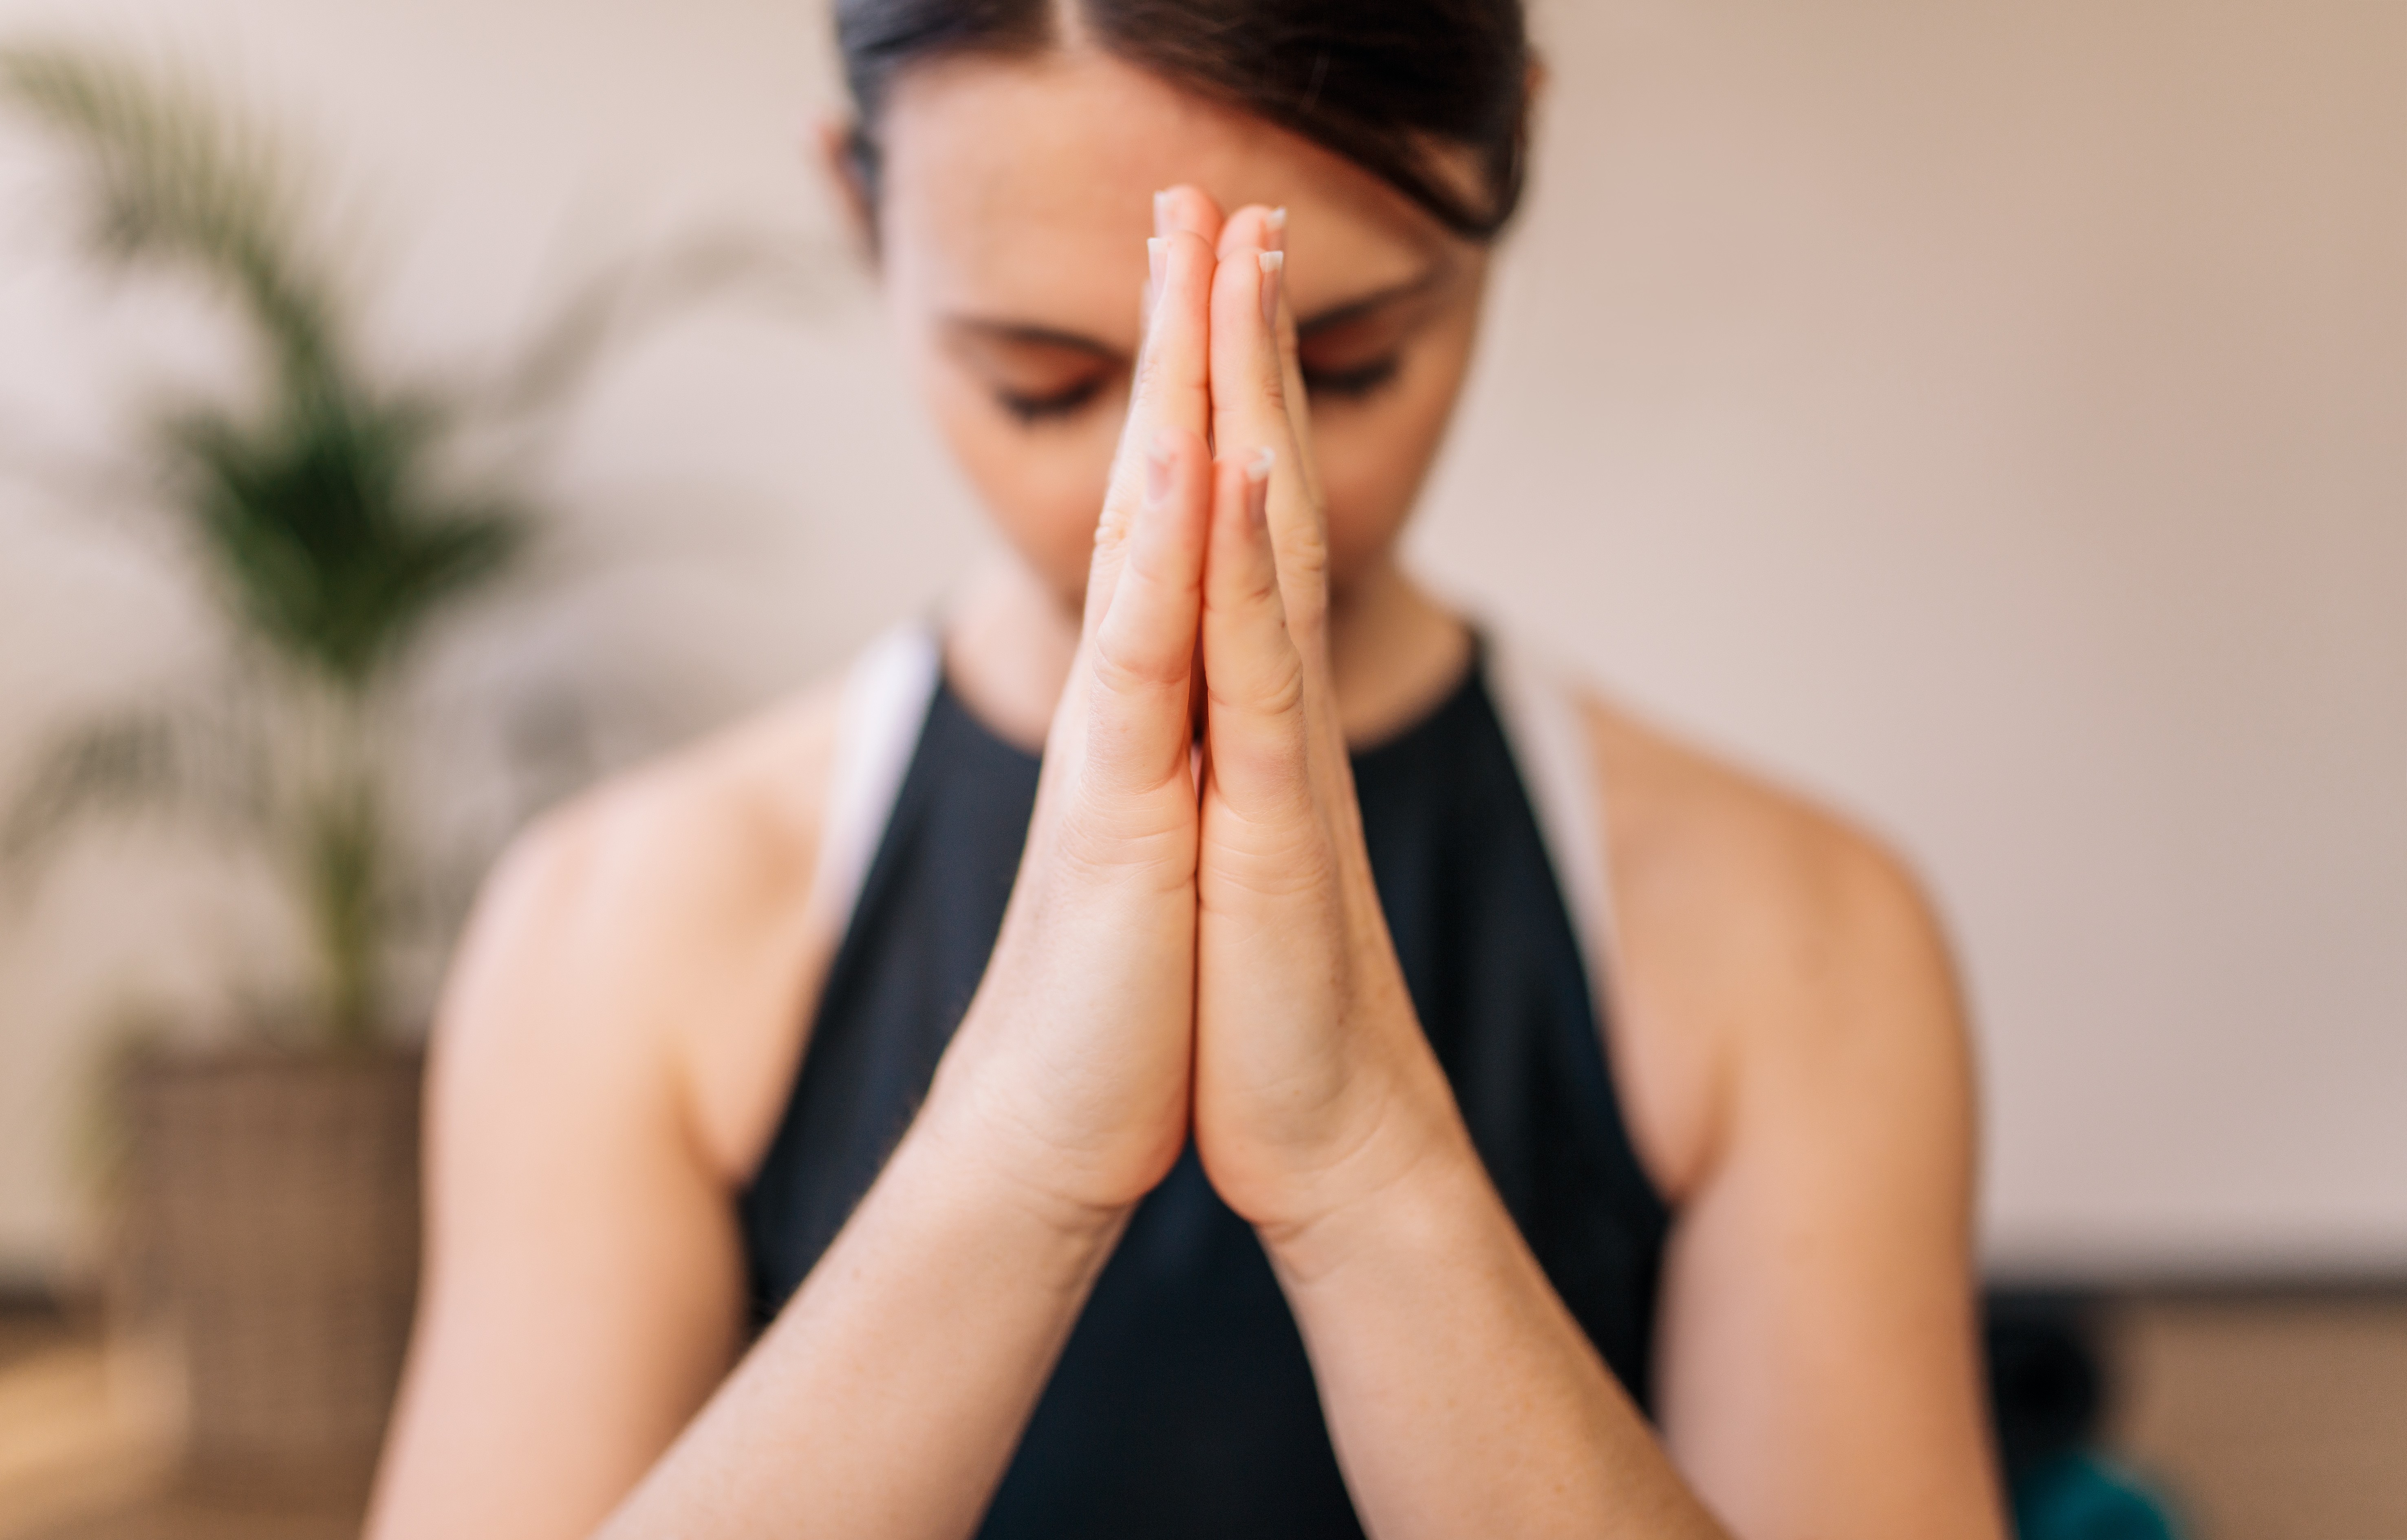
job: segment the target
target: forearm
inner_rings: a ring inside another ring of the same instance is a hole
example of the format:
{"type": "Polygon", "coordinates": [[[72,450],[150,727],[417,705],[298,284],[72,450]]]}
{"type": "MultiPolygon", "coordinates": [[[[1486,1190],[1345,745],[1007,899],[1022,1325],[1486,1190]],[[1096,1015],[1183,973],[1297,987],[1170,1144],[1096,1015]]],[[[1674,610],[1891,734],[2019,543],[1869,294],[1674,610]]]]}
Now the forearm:
{"type": "Polygon", "coordinates": [[[1292,1233],[1264,1238],[1309,1349],[1336,1447],[1368,1530],[1382,1540],[1485,1533],[1707,1537],[1722,1534],[1669,1463],[1656,1437],[1556,1295],[1463,1138],[1450,1140],[1376,1192],[1292,1233]]]}
{"type": "Polygon", "coordinates": [[[805,1284],[734,1374],[601,1533],[607,1536],[729,1537],[808,1529],[815,1536],[946,1540],[973,1532],[1076,1316],[1120,1229],[1119,1220],[1065,1216],[1012,1189],[924,1115],[805,1284]]]}

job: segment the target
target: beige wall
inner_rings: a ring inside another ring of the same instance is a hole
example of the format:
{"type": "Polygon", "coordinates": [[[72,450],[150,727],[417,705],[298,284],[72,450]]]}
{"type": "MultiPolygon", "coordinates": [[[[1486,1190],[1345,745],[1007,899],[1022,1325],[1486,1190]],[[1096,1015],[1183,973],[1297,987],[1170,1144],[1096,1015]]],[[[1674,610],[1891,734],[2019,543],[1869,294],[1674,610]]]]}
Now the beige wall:
{"type": "MultiPolygon", "coordinates": [[[[1533,202],[1508,260],[1487,353],[1416,541],[1424,568],[1488,611],[1550,640],[1649,710],[1838,802],[1912,851],[1943,899],[1961,945],[1990,1075],[1989,1250],[2009,1271],[2407,1267],[2407,10],[2386,3],[1789,7],[1557,0],[1540,13],[1554,74],[1533,202]]],[[[576,0],[0,0],[0,31],[47,16],[180,50],[296,109],[381,209],[377,347],[392,361],[436,363],[485,346],[596,251],[725,216],[824,237],[827,213],[797,151],[804,122],[830,98],[819,7],[793,0],[599,6],[576,0]]],[[[557,576],[438,659],[431,696],[455,713],[556,675],[621,679],[619,749],[725,714],[828,663],[885,619],[936,595],[982,537],[887,358],[867,286],[831,266],[819,313],[803,325],[723,315],[643,348],[595,402],[548,482],[569,513],[557,576]]],[[[102,1020],[127,1000],[221,994],[222,957],[274,944],[273,918],[215,866],[119,850],[88,855],[0,935],[0,1268],[55,1267],[77,1230],[72,1133],[102,1020]]],[[[201,634],[170,588],[25,492],[0,485],[0,767],[15,763],[51,712],[172,677],[201,634]]],[[[105,443],[125,370],[165,350],[188,372],[219,367],[216,339],[167,304],[108,305],[50,257],[39,159],[12,129],[0,135],[0,421],[47,443],[105,443]]]]}

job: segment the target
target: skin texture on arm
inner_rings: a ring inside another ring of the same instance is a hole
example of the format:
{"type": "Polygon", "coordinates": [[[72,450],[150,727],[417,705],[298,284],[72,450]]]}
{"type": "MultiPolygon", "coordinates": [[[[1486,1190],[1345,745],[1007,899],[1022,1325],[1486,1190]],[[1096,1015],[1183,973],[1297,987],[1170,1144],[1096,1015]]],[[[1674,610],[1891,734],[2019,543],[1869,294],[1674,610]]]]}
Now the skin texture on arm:
{"type": "Polygon", "coordinates": [[[1024,863],[987,974],[919,1114],[862,1205],[746,1362],[602,1529],[605,1535],[746,1536],[787,1529],[806,1514],[813,1534],[938,1539],[973,1530],[1130,1208],[1166,1174],[1185,1140],[1191,1050],[1196,798],[1189,766],[1191,678],[1209,480],[1204,445],[1205,311],[1212,250],[1191,232],[1175,232],[1157,246],[1157,309],[1124,458],[1098,529],[1085,635],[1053,726],[1024,863]]]}
{"type": "Polygon", "coordinates": [[[1257,207],[1228,221],[1214,299],[1213,372],[1217,436],[1224,454],[1207,573],[1203,650],[1209,694],[1199,944],[1197,1138],[1206,1169],[1224,1199],[1257,1226],[1304,1336],[1348,1488],[1368,1528],[1382,1538],[1465,1534],[1711,1536],[1718,1533],[1549,1286],[1488,1181],[1411,1006],[1373,887],[1327,666],[1325,535],[1289,404],[1297,400],[1291,322],[1273,335],[1278,292],[1277,223],[1257,207]]]}
{"type": "MultiPolygon", "coordinates": [[[[1997,1533],[1970,1367],[1968,1077],[1942,955],[1910,888],[1861,847],[1716,809],[1712,828],[1737,848],[1733,883],[1689,922],[1758,954],[1674,961],[1676,977],[1712,998],[1677,1002],[1678,1020],[1716,1011],[1739,1022],[1720,1102],[1689,1125],[1714,1129],[1674,1248],[1664,1352],[1671,1460],[1562,1306],[1488,1184],[1415,1020],[1372,890],[1326,670],[1324,545],[1308,478],[1294,474],[1293,344],[1275,345],[1262,305],[1276,294],[1275,224],[1246,209],[1223,233],[1214,315],[1214,406],[1224,456],[1207,575],[1204,653],[1209,697],[1199,956],[1197,1138],[1216,1187],[1261,1233],[1310,1350],[1336,1447],[1365,1523],[1383,1537],[1469,1533],[1688,1535],[1799,1536],[1989,1536],[1997,1533]],[[1267,486],[1232,463],[1256,444],[1274,450],[1267,486]],[[1766,865],[1764,849],[1783,849],[1796,877],[1766,865]]],[[[1691,848],[1673,864],[1690,879],[1714,870],[1691,848]]]]}
{"type": "MultiPolygon", "coordinates": [[[[1767,954],[1685,965],[1639,939],[1659,976],[1717,997],[1680,1001],[1687,1021],[1723,1010],[1723,1027],[1753,1035],[1731,1054],[1667,1258],[1656,1377],[1665,1464],[1619,1391],[1598,1397],[1602,1372],[1469,1161],[1439,1157],[1349,1215],[1273,1249],[1310,1341],[1342,1447],[1349,1419],[1361,1428],[1360,1499],[1367,1516],[1388,1496],[1398,1520],[1379,1533],[1410,1534],[1446,1499],[1497,1479],[1496,1508],[1563,1519],[1560,1533],[1586,1533],[1576,1515],[1616,1512],[1635,1534],[1720,1533],[1662,1484],[1674,1479],[1742,1540],[1811,1540],[1822,1536],[1995,1540],[2003,1533],[1980,1394],[1970,1245],[1972,1105],[1965,1048],[1942,953],[1922,903],[1896,868],[1855,838],[1794,811],[1796,848],[1737,852],[1751,874],[1695,933],[1719,947],[1752,928],[1767,954]],[[1594,1476],[1593,1508],[1549,1480],[1584,1468],[1594,1476]],[[1762,869],[1774,858],[1795,862],[1802,892],[1762,869]],[[1471,1482],[1446,1480],[1446,1457],[1460,1448],[1471,1482]]],[[[1725,811],[1716,838],[1746,820],[1725,811]]]]}
{"type": "MultiPolygon", "coordinates": [[[[620,1500],[611,1533],[702,1536],[776,1531],[951,1536],[972,1529],[1125,1213],[1175,1157],[1190,1106],[1211,1179],[1261,1231],[1305,1334],[1347,1479],[1375,1533],[1715,1533],[1709,1507],[1741,1535],[1988,1533],[1964,1309],[1961,1032],[1916,990],[1914,931],[1844,859],[1763,860],[1785,846],[1748,797],[1681,800],[1711,777],[1667,757],[1658,784],[1617,763],[1612,839],[1631,931],[1637,1026],[1615,1022],[1625,1093],[1651,1169],[1692,1211],[1674,1243],[1662,1337],[1668,1457],[1569,1319],[1484,1178],[1403,991],[1362,855],[1331,658],[1421,658],[1441,683],[1461,628],[1427,603],[1370,604],[1410,590],[1384,553],[1394,520],[1325,521],[1317,492],[1361,498],[1400,458],[1377,424],[1442,420],[1475,304],[1418,241],[1386,251],[1405,294],[1455,295],[1442,318],[1373,337],[1399,382],[1332,415],[1352,452],[1313,465],[1289,316],[1279,350],[1261,333],[1263,209],[1231,222],[1195,192],[1176,196],[1155,290],[1211,335],[1183,353],[1144,346],[1099,534],[1084,491],[1084,626],[1074,596],[1037,817],[993,963],[916,1125],[835,1246],[740,1368],[743,1268],[727,1205],[768,1136],[797,1048],[722,1053],[715,1039],[805,1011],[833,928],[805,903],[815,833],[764,842],[654,812],[565,820],[496,884],[437,1050],[436,1229],[426,1322],[379,1508],[377,1535],[586,1533],[620,1500]],[[1198,626],[1209,707],[1202,806],[1187,762],[1198,626]],[[1351,626],[1327,625],[1325,585],[1351,567],[1351,626]],[[1227,458],[1209,510],[1202,434],[1227,458]],[[1251,448],[1275,450],[1267,484],[1244,474],[1251,448]]],[[[1060,250],[1078,227],[987,187],[1014,227],[1045,232],[1027,280],[1051,306],[1096,288],[1060,250]]],[[[977,78],[1052,113],[1063,82],[977,78]]],[[[1420,686],[1369,692],[1352,673],[1351,699],[1406,713],[1420,686]]],[[[1117,110],[1148,88],[1106,70],[1094,88],[1117,110]]],[[[900,236],[889,248],[932,260],[976,244],[900,236]]],[[[898,132],[890,196],[907,205],[910,135],[898,132]]],[[[980,126],[1005,177],[1024,148],[980,126]]],[[[1041,197],[1087,187],[1080,178],[1039,177],[1041,197]]],[[[725,788],[660,802],[723,807],[725,788]]],[[[1119,114],[1113,147],[1143,142],[1119,114]]]]}
{"type": "Polygon", "coordinates": [[[376,1539],[487,1533],[535,1537],[583,1534],[615,1504],[727,1372],[744,1333],[742,1263],[726,1191],[776,1113],[756,1085],[718,1066],[791,1062],[793,1041],[733,1042],[756,1023],[782,1031],[829,949],[806,894],[835,699],[819,691],[774,716],[556,813],[520,842],[489,883],[440,1012],[430,1063],[427,1258],[419,1324],[368,1528],[376,1539]],[[693,1034],[705,1024],[722,1040],[700,1053],[693,1034]]]}
{"type": "Polygon", "coordinates": [[[1656,1115],[1634,1133],[1681,1209],[1667,1258],[1656,1372],[1659,1417],[1673,1457],[1733,1531],[1753,1540],[1827,1535],[1995,1537],[2003,1532],[1977,1362],[1972,1229],[1975,1121],[1970,1049],[1944,941],[1913,879],[1868,838],[1597,706],[1589,724],[1602,779],[1625,957],[1615,1057],[1632,1105],[1656,1115]]]}

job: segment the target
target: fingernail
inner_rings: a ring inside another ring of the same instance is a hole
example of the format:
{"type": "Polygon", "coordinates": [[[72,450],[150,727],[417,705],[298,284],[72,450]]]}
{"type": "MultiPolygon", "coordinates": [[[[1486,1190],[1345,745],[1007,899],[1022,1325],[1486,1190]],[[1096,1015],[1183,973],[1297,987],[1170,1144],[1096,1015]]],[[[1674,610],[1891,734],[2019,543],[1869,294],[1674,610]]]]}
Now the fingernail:
{"type": "Polygon", "coordinates": [[[1162,291],[1166,271],[1168,243],[1166,239],[1158,236],[1148,239],[1148,294],[1158,299],[1162,291]]]}
{"type": "Polygon", "coordinates": [[[1170,225],[1170,191],[1158,191],[1153,196],[1154,228],[1155,235],[1160,237],[1167,237],[1171,232],[1170,225]]]}
{"type": "Polygon", "coordinates": [[[1269,211],[1265,221],[1269,249],[1273,250],[1283,250],[1285,230],[1287,226],[1289,215],[1286,207],[1282,206],[1269,211]]]}
{"type": "Polygon", "coordinates": [[[1147,500],[1157,506],[1165,501],[1169,493],[1175,445],[1167,429],[1157,429],[1149,441],[1147,456],[1147,500]]]}
{"type": "Polygon", "coordinates": [[[1266,511],[1268,481],[1275,462],[1275,451],[1268,447],[1257,449],[1246,463],[1245,469],[1247,484],[1247,510],[1250,520],[1257,528],[1266,523],[1266,511]]]}
{"type": "Polygon", "coordinates": [[[1283,279],[1284,251],[1271,250],[1259,253],[1258,259],[1262,276],[1260,290],[1262,313],[1265,325],[1275,327],[1280,290],[1283,279]]]}

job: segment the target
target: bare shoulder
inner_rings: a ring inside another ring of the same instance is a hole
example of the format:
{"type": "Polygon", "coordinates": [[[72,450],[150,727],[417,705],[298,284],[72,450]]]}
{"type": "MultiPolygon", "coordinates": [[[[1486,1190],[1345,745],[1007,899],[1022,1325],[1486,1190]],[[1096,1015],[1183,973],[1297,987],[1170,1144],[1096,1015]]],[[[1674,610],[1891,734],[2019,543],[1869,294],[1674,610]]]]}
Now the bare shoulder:
{"type": "Polygon", "coordinates": [[[1972,1312],[1975,1131],[1970,1055],[1944,936],[1920,884],[1898,854],[1851,821],[1599,701],[1588,711],[1624,939],[1621,972],[1632,1004],[1617,1030],[1632,1132],[1678,1213],[1665,1264],[1657,1389],[1668,1447],[1734,1529],[1924,1535],[1997,1535],[1972,1312]]]}
{"type": "Polygon", "coordinates": [[[834,748],[841,680],[825,680],[698,742],[608,779],[538,820],[517,841],[496,872],[496,891],[522,893],[548,911],[601,925],[653,922],[699,900],[714,908],[742,905],[764,890],[786,894],[816,857],[819,820],[834,748]]]}
{"type": "Polygon", "coordinates": [[[481,1530],[581,1533],[617,1503],[718,1385],[745,1343],[746,1272],[729,1192],[743,1175],[747,1137],[775,1109],[805,1030],[790,998],[808,973],[810,886],[835,732],[837,691],[823,685],[585,794],[527,830],[489,878],[439,1010],[430,1070],[427,1276],[372,1533],[433,1534],[481,1530]]]}
{"type": "Polygon", "coordinates": [[[1840,816],[1659,729],[1605,699],[1590,697],[1586,709],[1602,801],[1608,866],[1623,939],[1624,989],[1633,1020],[1619,1048],[1631,1062],[1645,1105],[1635,1119],[1656,1171],[1672,1187],[1692,1186],[1730,1134],[1730,1110],[1742,1091],[1769,1078],[1783,1092],[1860,1073],[1960,1082],[1967,1074],[1960,1013],[1944,934],[1921,883],[1896,851],[1840,816]]]}
{"type": "Polygon", "coordinates": [[[1896,948],[1938,948],[1934,914],[1920,883],[1899,855],[1872,834],[1826,808],[1666,733],[1606,701],[1590,698],[1588,717],[1609,816],[1610,868],[1644,914],[1674,925],[1684,949],[1697,948],[1700,960],[1772,975],[1802,989],[1843,985],[1850,964],[1875,960],[1896,948]]]}
{"type": "Polygon", "coordinates": [[[786,1007],[806,982],[814,954],[812,885],[836,739],[842,679],[831,677],[693,745],[613,777],[537,820],[511,846],[489,880],[449,987],[437,1028],[437,1075],[450,1060],[501,1093],[539,1081],[564,1110],[635,1095],[656,1102],[716,1163],[740,1163],[760,1118],[751,1088],[790,1067],[801,1027],[786,1007]]]}

